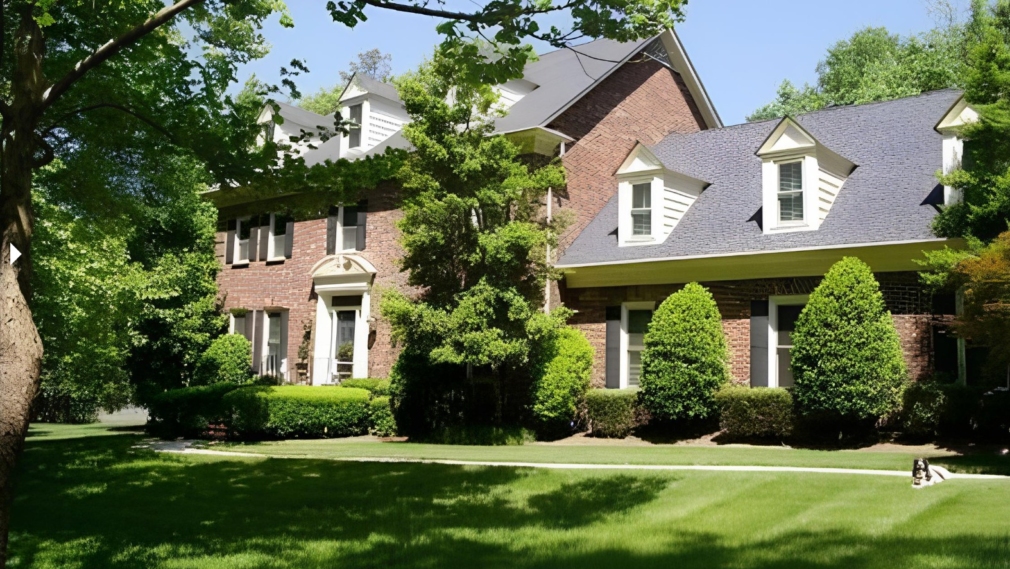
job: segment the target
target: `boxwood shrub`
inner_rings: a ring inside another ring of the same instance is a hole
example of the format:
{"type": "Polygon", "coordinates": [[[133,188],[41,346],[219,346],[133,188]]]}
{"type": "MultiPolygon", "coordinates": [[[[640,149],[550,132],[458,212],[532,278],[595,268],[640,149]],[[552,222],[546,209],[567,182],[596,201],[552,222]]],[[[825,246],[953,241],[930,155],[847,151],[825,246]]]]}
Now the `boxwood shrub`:
{"type": "Polygon", "coordinates": [[[370,393],[373,397],[386,396],[390,395],[390,380],[386,379],[366,378],[359,378],[355,379],[345,379],[340,383],[340,387],[364,389],[370,393]]]}
{"type": "MultiPolygon", "coordinates": [[[[901,419],[902,430],[904,435],[914,438],[930,438],[940,434],[945,412],[949,405],[949,401],[944,390],[936,382],[924,381],[911,384],[904,392],[901,419]]],[[[970,412],[965,421],[966,425],[970,423],[970,412]]]]}
{"type": "Polygon", "coordinates": [[[603,438],[623,438],[631,434],[634,429],[638,426],[637,421],[638,390],[627,390],[593,389],[586,394],[586,401],[587,417],[590,429],[590,435],[603,438]]]}
{"type": "Polygon", "coordinates": [[[391,402],[389,397],[381,396],[383,397],[374,397],[369,404],[369,434],[381,437],[387,437],[396,435],[396,425],[391,406],[391,402]]]}
{"type": "Polygon", "coordinates": [[[664,301],[656,311],[644,338],[645,347],[642,356],[642,368],[640,401],[654,419],[665,421],[704,419],[716,415],[715,393],[729,382],[729,352],[722,326],[722,319],[715,301],[709,291],[697,283],[690,283],[664,301]]]}
{"type": "Polygon", "coordinates": [[[791,365],[795,382],[793,393],[799,413],[812,419],[871,425],[894,414],[900,407],[902,394],[909,378],[898,335],[878,284],[869,266],[857,258],[846,257],[834,264],[810,296],[809,301],[797,320],[792,337],[791,365]]]}
{"type": "Polygon", "coordinates": [[[198,358],[194,371],[194,383],[200,385],[207,385],[220,382],[243,383],[249,382],[252,378],[252,345],[244,336],[237,334],[227,334],[216,338],[202,355],[198,358]]]}
{"type": "Polygon", "coordinates": [[[743,438],[786,438],[793,432],[793,400],[788,390],[779,388],[753,388],[738,386],[731,386],[723,389],[716,394],[716,401],[720,411],[720,426],[727,436],[743,438]]]}
{"type": "Polygon", "coordinates": [[[165,438],[183,437],[192,438],[199,437],[205,434],[211,424],[222,424],[228,414],[223,398],[229,393],[239,388],[238,384],[225,382],[177,389],[168,391],[154,396],[148,403],[149,418],[148,429],[152,434],[165,438]]]}
{"type": "Polygon", "coordinates": [[[583,407],[586,393],[590,387],[594,350],[586,338],[579,330],[572,328],[565,328],[558,331],[557,335],[546,349],[533,386],[532,408],[536,429],[542,438],[554,438],[570,434],[574,431],[575,424],[579,410],[583,407]]]}
{"type": "Polygon", "coordinates": [[[369,393],[365,389],[303,386],[285,386],[273,387],[251,386],[235,390],[225,396],[224,401],[230,412],[227,424],[230,435],[240,438],[252,439],[263,438],[332,438],[367,434],[370,416],[369,393]]]}

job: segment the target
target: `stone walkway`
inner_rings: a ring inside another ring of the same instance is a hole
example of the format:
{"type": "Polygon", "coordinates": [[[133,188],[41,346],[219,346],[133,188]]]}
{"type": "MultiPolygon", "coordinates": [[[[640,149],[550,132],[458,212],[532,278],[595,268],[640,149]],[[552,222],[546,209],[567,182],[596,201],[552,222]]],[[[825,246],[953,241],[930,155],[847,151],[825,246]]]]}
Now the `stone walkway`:
{"type": "MultiPolygon", "coordinates": [[[[474,461],[443,459],[424,459],[381,457],[328,457],[321,460],[379,463],[404,463],[498,467],[530,468],[566,470],[627,470],[650,471],[707,471],[730,472],[775,472],[885,476],[911,478],[910,471],[832,468],[776,466],[684,465],[599,464],[474,461]]],[[[247,458],[286,458],[297,459],[306,457],[274,457],[266,454],[215,450],[193,447],[194,441],[153,441],[139,446],[164,453],[247,458]]],[[[998,475],[947,473],[946,479],[1003,480],[1010,481],[1010,477],[998,475]]]]}

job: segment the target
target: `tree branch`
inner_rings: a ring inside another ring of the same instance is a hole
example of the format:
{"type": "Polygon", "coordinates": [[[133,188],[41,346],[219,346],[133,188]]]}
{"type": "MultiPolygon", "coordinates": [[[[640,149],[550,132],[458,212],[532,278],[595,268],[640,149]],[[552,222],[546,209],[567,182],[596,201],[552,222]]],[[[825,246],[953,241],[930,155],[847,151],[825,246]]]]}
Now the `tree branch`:
{"type": "Polygon", "coordinates": [[[206,0],[180,0],[174,4],[161,10],[148,20],[128,31],[114,40],[110,41],[79,62],[75,67],[49,89],[45,94],[41,110],[48,108],[65,92],[88,72],[119,52],[124,48],[129,46],[169,21],[177,15],[190,7],[203,3],[206,0]]]}
{"type": "Polygon", "coordinates": [[[423,15],[452,20],[457,20],[488,25],[494,25],[499,23],[501,19],[512,19],[519,16],[528,16],[544,14],[564,10],[572,6],[572,1],[560,6],[552,6],[548,8],[524,8],[516,12],[508,12],[494,11],[487,13],[481,13],[453,12],[445,10],[432,9],[427,7],[408,4],[401,4],[389,2],[385,0],[362,0],[365,4],[378,8],[401,12],[423,15]]]}
{"type": "Polygon", "coordinates": [[[45,130],[43,134],[48,134],[58,127],[61,122],[73,116],[102,108],[108,108],[118,110],[130,115],[146,124],[168,138],[171,142],[176,143],[175,136],[167,129],[153,120],[125,106],[113,103],[99,103],[92,105],[79,108],[64,114],[57,119],[45,130]]]}

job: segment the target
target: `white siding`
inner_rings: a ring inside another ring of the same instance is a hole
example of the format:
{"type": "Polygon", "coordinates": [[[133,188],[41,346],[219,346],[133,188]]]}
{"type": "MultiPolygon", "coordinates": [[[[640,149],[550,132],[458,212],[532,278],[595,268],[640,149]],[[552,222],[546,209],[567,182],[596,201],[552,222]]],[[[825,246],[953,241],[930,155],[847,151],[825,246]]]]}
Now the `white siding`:
{"type": "Polygon", "coordinates": [[[669,187],[664,188],[662,237],[664,238],[670,234],[686,213],[690,207],[697,199],[697,195],[669,187]]]}
{"type": "Polygon", "coordinates": [[[818,222],[823,222],[827,216],[845,180],[823,169],[819,169],[818,192],[817,196],[818,218],[818,222]]]}

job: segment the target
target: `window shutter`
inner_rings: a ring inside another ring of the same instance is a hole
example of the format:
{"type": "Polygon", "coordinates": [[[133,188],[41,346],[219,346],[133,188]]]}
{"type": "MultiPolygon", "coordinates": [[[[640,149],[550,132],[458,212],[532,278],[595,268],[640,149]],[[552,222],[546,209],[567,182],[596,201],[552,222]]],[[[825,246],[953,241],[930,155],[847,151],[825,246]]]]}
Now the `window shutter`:
{"type": "Polygon", "coordinates": [[[606,308],[605,356],[605,380],[607,389],[618,389],[620,386],[620,351],[621,329],[621,306],[606,308]]]}
{"type": "Polygon", "coordinates": [[[271,222],[271,217],[268,213],[260,217],[259,239],[260,243],[259,248],[259,261],[267,261],[269,250],[269,242],[271,230],[270,224],[271,222]]]}
{"type": "Polygon", "coordinates": [[[234,254],[237,225],[237,221],[234,219],[228,220],[226,239],[226,250],[225,263],[231,265],[234,261],[234,254]]]}
{"type": "Polygon", "coordinates": [[[248,262],[258,261],[259,229],[259,220],[257,216],[251,216],[247,222],[250,226],[248,249],[248,262]]]}
{"type": "Polygon", "coordinates": [[[252,352],[252,367],[254,372],[259,373],[260,369],[260,360],[262,356],[262,350],[265,313],[261,310],[252,311],[253,317],[253,336],[252,341],[253,347],[252,352]]]}
{"type": "Polygon", "coordinates": [[[750,378],[752,387],[768,387],[769,383],[768,372],[769,336],[768,332],[769,320],[769,304],[767,300],[751,302],[750,335],[751,355],[750,362],[750,378]]]}
{"type": "Polygon", "coordinates": [[[293,248],[294,220],[289,218],[287,221],[286,226],[285,249],[284,254],[285,258],[289,259],[292,258],[293,248]]]}
{"type": "Polygon", "coordinates": [[[359,209],[357,214],[356,227],[356,251],[364,251],[366,247],[366,234],[367,202],[362,201],[359,205],[359,209]]]}
{"type": "Polygon", "coordinates": [[[326,254],[331,255],[335,254],[336,248],[336,235],[339,210],[338,206],[331,206],[329,212],[329,216],[327,220],[326,249],[326,254]]]}

